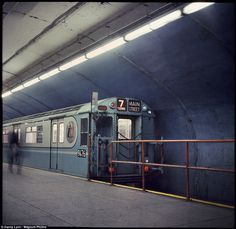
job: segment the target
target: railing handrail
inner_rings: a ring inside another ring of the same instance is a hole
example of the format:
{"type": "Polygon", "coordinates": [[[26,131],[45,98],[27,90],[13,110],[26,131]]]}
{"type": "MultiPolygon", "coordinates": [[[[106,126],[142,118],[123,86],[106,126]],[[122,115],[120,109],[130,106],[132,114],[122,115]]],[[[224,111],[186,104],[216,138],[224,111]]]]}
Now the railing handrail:
{"type": "Polygon", "coordinates": [[[189,143],[226,143],[235,142],[235,139],[197,139],[184,139],[182,140],[117,140],[111,141],[110,146],[109,144],[110,152],[110,157],[111,180],[110,182],[112,186],[113,182],[112,165],[114,163],[121,163],[132,164],[141,165],[142,167],[142,188],[145,192],[145,181],[144,170],[144,166],[158,166],[169,167],[182,168],[186,170],[186,199],[189,200],[193,198],[190,198],[189,179],[189,169],[204,170],[220,172],[226,172],[235,173],[235,171],[231,169],[209,168],[210,167],[193,166],[189,165],[189,143]],[[158,143],[185,143],[186,145],[186,160],[185,165],[174,165],[168,164],[150,163],[144,162],[144,143],[155,143],[153,142],[158,143]],[[142,157],[141,162],[127,161],[123,161],[113,160],[112,158],[113,144],[116,143],[141,143],[142,147],[141,148],[142,157]]]}
{"type": "Polygon", "coordinates": [[[167,140],[114,140],[110,142],[113,143],[140,143],[157,142],[162,143],[169,142],[176,143],[180,142],[185,143],[187,142],[192,143],[207,143],[214,142],[212,143],[223,142],[235,142],[235,139],[184,139],[176,140],[178,139],[173,140],[169,140],[165,139],[167,140]]]}
{"type": "MultiPolygon", "coordinates": [[[[183,165],[167,164],[154,163],[144,162],[145,163],[141,162],[128,161],[112,160],[112,163],[130,164],[141,165],[150,166],[167,167],[178,168],[182,168],[186,169],[186,165],[183,165]]],[[[211,171],[226,172],[234,173],[236,171],[232,169],[224,169],[208,167],[194,166],[188,166],[188,169],[199,170],[207,170],[211,171]]]]}

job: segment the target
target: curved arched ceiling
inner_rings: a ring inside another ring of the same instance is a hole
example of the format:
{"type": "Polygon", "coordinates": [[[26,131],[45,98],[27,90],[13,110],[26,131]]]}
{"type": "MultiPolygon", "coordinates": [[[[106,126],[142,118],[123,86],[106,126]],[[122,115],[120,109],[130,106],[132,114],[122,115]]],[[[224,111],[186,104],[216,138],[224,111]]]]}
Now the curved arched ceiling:
{"type": "Polygon", "coordinates": [[[15,93],[3,99],[3,120],[9,119],[31,114],[78,104],[91,101],[91,91],[98,91],[100,99],[115,96],[121,96],[138,98],[144,100],[155,110],[180,109],[185,113],[192,112],[198,105],[227,104],[234,104],[234,3],[217,3],[197,12],[183,17],[159,29],[127,43],[122,46],[79,65],[58,74],[37,84],[15,93]]]}

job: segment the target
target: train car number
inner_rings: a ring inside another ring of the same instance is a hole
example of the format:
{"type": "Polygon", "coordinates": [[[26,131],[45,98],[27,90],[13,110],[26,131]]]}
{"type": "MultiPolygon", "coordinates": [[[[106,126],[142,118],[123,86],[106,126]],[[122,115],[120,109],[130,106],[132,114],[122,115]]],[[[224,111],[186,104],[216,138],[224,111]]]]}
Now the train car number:
{"type": "Polygon", "coordinates": [[[79,149],[77,153],[77,157],[80,157],[85,158],[86,156],[86,150],[84,149],[79,149]]]}

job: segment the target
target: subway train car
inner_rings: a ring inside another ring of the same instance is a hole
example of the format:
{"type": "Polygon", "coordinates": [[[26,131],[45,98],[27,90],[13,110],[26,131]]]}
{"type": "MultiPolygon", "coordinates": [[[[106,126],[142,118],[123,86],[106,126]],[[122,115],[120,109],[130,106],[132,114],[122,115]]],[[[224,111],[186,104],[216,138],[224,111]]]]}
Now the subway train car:
{"type": "MultiPolygon", "coordinates": [[[[7,163],[7,155],[9,148],[9,134],[15,131],[18,135],[20,150],[23,156],[23,165],[36,168],[51,170],[87,178],[88,176],[96,178],[109,176],[109,163],[110,157],[109,150],[109,144],[112,140],[135,139],[155,139],[154,126],[154,116],[152,111],[146,103],[137,99],[129,98],[117,98],[113,97],[97,101],[96,107],[90,103],[88,103],[22,117],[5,121],[3,124],[3,159],[7,163]],[[89,146],[91,154],[89,163],[88,158],[89,146]]],[[[140,144],[126,144],[113,145],[113,159],[129,161],[141,161],[141,149],[140,144]]],[[[122,176],[135,174],[140,176],[141,172],[140,166],[124,164],[114,164],[114,176],[122,176]]],[[[156,161],[153,148],[150,148],[145,151],[145,160],[152,162],[156,161]]]]}

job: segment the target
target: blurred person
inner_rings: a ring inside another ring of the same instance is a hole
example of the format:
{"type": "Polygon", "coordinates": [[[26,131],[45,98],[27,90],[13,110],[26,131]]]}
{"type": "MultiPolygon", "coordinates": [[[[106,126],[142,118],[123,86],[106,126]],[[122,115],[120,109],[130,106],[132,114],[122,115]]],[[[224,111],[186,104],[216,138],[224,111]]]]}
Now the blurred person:
{"type": "Polygon", "coordinates": [[[13,166],[14,162],[16,163],[17,167],[17,173],[20,174],[21,174],[21,154],[19,149],[19,145],[18,132],[13,131],[9,136],[10,136],[9,143],[10,148],[8,156],[9,169],[12,174],[13,172],[13,166]]]}

